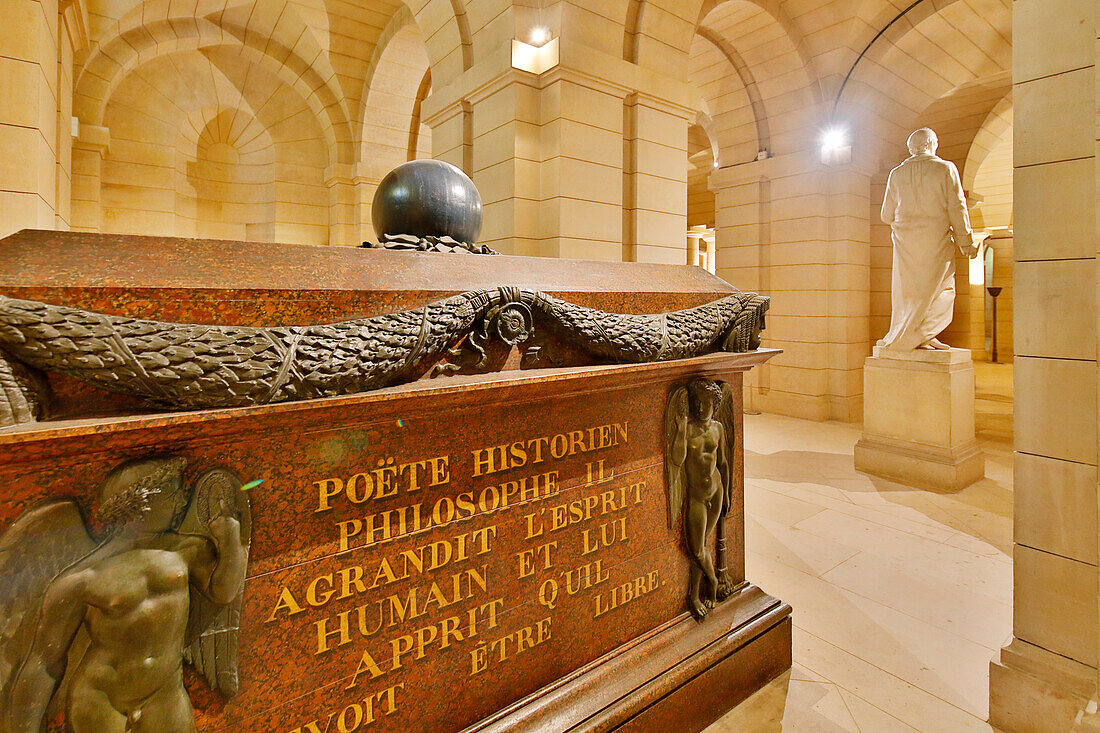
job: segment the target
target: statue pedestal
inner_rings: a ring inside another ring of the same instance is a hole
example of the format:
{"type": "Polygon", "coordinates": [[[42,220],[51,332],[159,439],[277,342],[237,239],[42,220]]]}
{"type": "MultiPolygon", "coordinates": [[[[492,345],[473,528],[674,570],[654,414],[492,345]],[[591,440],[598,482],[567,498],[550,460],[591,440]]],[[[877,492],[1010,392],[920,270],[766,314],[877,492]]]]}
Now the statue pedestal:
{"type": "Polygon", "coordinates": [[[855,466],[857,470],[913,486],[952,490],[963,488],[984,477],[984,459],[975,436],[974,405],[975,376],[970,351],[965,349],[897,351],[875,346],[873,356],[866,359],[864,369],[864,432],[855,449],[855,466]]]}

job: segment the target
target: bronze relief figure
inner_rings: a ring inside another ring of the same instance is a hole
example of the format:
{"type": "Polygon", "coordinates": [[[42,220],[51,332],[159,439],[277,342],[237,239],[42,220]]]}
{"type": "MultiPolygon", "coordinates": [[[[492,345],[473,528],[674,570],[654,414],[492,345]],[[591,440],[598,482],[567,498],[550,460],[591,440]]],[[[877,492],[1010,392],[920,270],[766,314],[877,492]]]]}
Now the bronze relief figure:
{"type": "Polygon", "coordinates": [[[665,416],[666,464],[669,527],[675,528],[682,512],[685,538],[691,565],[688,599],[689,608],[696,619],[702,619],[716,603],[732,595],[734,587],[726,571],[723,520],[733,499],[733,432],[735,428],[733,395],[728,384],[698,377],[670,394],[665,416]],[[711,551],[711,538],[717,535],[716,552],[711,551]]]}
{"type": "Polygon", "coordinates": [[[65,713],[66,729],[75,733],[174,732],[194,731],[192,706],[183,682],[183,661],[190,662],[214,689],[231,696],[237,692],[237,638],[251,528],[250,505],[238,479],[226,469],[205,471],[189,488],[184,485],[184,458],[161,456],[132,461],[115,468],[103,483],[96,520],[104,528],[98,539],[89,532],[74,501],[57,499],[25,510],[0,536],[0,717],[0,730],[40,732],[59,709],[65,713]]]}

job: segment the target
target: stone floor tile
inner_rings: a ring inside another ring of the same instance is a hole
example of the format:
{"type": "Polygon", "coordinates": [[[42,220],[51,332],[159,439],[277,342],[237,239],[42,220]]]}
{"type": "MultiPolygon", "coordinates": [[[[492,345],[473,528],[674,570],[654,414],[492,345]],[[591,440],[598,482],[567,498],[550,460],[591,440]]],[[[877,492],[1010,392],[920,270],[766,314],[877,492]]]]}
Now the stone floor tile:
{"type": "Polygon", "coordinates": [[[861,553],[837,565],[822,576],[825,581],[909,615],[915,616],[926,622],[988,648],[991,656],[1000,648],[1011,628],[1005,621],[1011,618],[1012,604],[985,595],[966,586],[944,587],[943,583],[925,581],[920,573],[914,573],[892,561],[866,553],[861,553]]]}
{"type": "Polygon", "coordinates": [[[934,732],[969,733],[973,731],[990,731],[989,726],[982,720],[900,678],[796,627],[794,634],[794,654],[800,665],[835,683],[843,690],[862,699],[922,732],[934,732]]]}
{"type": "Polygon", "coordinates": [[[977,364],[976,420],[979,440],[986,455],[986,478],[958,492],[941,492],[905,486],[854,471],[852,451],[861,434],[860,425],[812,422],[770,415],[746,416],[746,537],[748,578],[794,607],[794,667],[715,724],[707,733],[774,731],[858,731],[862,733],[991,731],[987,723],[988,662],[1011,635],[1012,571],[1012,366],[977,364]]]}
{"type": "Polygon", "coordinates": [[[861,733],[836,685],[794,678],[791,673],[786,673],[770,683],[763,689],[708,729],[707,733],[778,733],[782,731],[796,731],[807,733],[861,733]]]}
{"type": "Polygon", "coordinates": [[[985,717],[988,704],[987,669],[993,653],[990,649],[924,621],[757,555],[750,555],[747,574],[766,591],[791,604],[796,626],[978,717],[985,717]]]}
{"type": "Polygon", "coordinates": [[[946,583],[950,587],[970,587],[991,597],[1011,603],[1012,564],[1005,558],[982,556],[938,541],[927,539],[829,509],[796,524],[796,528],[823,538],[855,547],[864,552],[879,556],[924,577],[930,581],[946,583]]]}
{"type": "Polygon", "coordinates": [[[875,706],[843,688],[839,688],[839,692],[847,707],[858,729],[863,733],[913,733],[918,730],[901,721],[875,706]]]}
{"type": "Polygon", "coordinates": [[[745,507],[746,515],[760,516],[764,518],[791,526],[824,510],[822,505],[794,496],[789,496],[777,491],[762,491],[746,492],[745,501],[745,507]]]}
{"type": "Polygon", "coordinates": [[[787,525],[757,516],[746,516],[746,545],[755,553],[811,575],[819,576],[859,553],[858,549],[804,532],[787,525]]]}

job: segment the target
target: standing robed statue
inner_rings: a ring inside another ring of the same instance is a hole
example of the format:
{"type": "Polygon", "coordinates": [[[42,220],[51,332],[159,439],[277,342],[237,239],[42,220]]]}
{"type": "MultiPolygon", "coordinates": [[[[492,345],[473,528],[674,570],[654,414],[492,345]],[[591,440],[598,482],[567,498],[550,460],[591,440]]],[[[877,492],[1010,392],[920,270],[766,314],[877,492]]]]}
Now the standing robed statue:
{"type": "Polygon", "coordinates": [[[936,338],[951,322],[955,293],[955,248],[970,258],[977,254],[966,206],[965,196],[956,166],[936,155],[938,140],[934,131],[923,128],[912,133],[906,142],[911,156],[890,172],[881,212],[881,220],[891,226],[893,247],[891,324],[889,331],[876,345],[902,351],[951,348],[936,338]]]}

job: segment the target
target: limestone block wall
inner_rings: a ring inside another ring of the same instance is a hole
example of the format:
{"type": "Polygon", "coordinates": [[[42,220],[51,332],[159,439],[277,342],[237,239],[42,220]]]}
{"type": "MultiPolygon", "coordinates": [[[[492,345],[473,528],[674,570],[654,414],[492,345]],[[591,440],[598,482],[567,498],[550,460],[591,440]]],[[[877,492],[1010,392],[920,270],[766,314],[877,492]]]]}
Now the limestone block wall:
{"type": "Polygon", "coordinates": [[[431,89],[431,61],[441,75],[462,61],[462,32],[449,0],[428,0],[414,8],[385,0],[352,4],[329,0],[254,0],[227,5],[221,0],[180,3],[163,0],[69,0],[63,3],[19,0],[4,7],[9,46],[0,48],[6,92],[4,144],[11,147],[10,169],[0,170],[0,231],[5,234],[28,225],[126,233],[226,236],[320,244],[356,244],[370,228],[369,201],[380,176],[401,161],[430,154],[431,138],[418,110],[431,89]],[[421,24],[431,27],[431,36],[421,35],[421,24]],[[29,136],[36,129],[40,145],[29,136]]]}
{"type": "MultiPolygon", "coordinates": [[[[718,272],[739,286],[774,295],[768,338],[788,352],[754,376],[748,392],[759,408],[819,419],[857,420],[861,414],[861,363],[889,320],[889,239],[876,217],[885,172],[904,156],[904,138],[915,125],[934,125],[972,191],[978,171],[1012,124],[1010,0],[938,0],[914,4],[885,0],[726,0],[626,0],[614,3],[521,4],[510,0],[189,0],[65,0],[9,0],[13,30],[0,32],[0,61],[13,69],[2,76],[27,103],[0,112],[0,142],[10,153],[0,167],[0,234],[27,226],[352,245],[373,236],[370,203],[382,175],[401,161],[431,155],[463,167],[480,187],[486,205],[482,241],[505,252],[556,257],[684,263],[688,224],[715,224],[718,272]],[[825,165],[818,150],[821,133],[833,126],[849,133],[850,158],[825,165]],[[537,28],[551,40],[521,60],[513,44],[532,41],[537,28]]],[[[1005,212],[997,186],[989,186],[989,212],[1005,212]]]]}
{"type": "Polygon", "coordinates": [[[0,95],[5,101],[0,110],[0,221],[16,221],[43,228],[66,227],[68,223],[68,202],[71,170],[68,153],[71,139],[68,109],[71,104],[73,45],[81,45],[85,19],[78,13],[60,14],[57,0],[10,0],[3,5],[4,24],[0,32],[0,95]]]}
{"type": "Polygon", "coordinates": [[[973,191],[983,196],[984,200],[973,217],[975,226],[985,228],[1000,228],[1012,226],[1012,182],[1013,148],[1011,135],[1005,134],[996,144],[979,167],[973,181],[973,191]]]}
{"type": "Polygon", "coordinates": [[[711,176],[717,203],[717,274],[745,289],[758,289],[772,297],[767,334],[768,344],[786,350],[750,383],[750,396],[756,408],[813,419],[859,420],[862,413],[862,362],[868,351],[870,257],[868,219],[870,177],[857,166],[822,168],[813,150],[721,169],[711,176]]]}
{"type": "Polygon", "coordinates": [[[1014,3],[1015,198],[1015,449],[1014,639],[991,666],[991,723],[1007,731],[1067,731],[1095,693],[1098,639],[1097,578],[1097,207],[1096,6],[1091,0],[1018,0],[1014,3]]]}
{"type": "MultiPolygon", "coordinates": [[[[1000,361],[1009,361],[1014,353],[1015,265],[1014,238],[1010,234],[998,232],[986,240],[986,245],[994,250],[994,267],[991,281],[985,284],[1002,287],[1002,291],[997,300],[998,353],[1000,361]]],[[[985,301],[983,297],[983,326],[985,301]]],[[[990,334],[983,332],[984,337],[989,338],[990,334]]],[[[983,342],[978,350],[985,348],[983,342]]]]}

